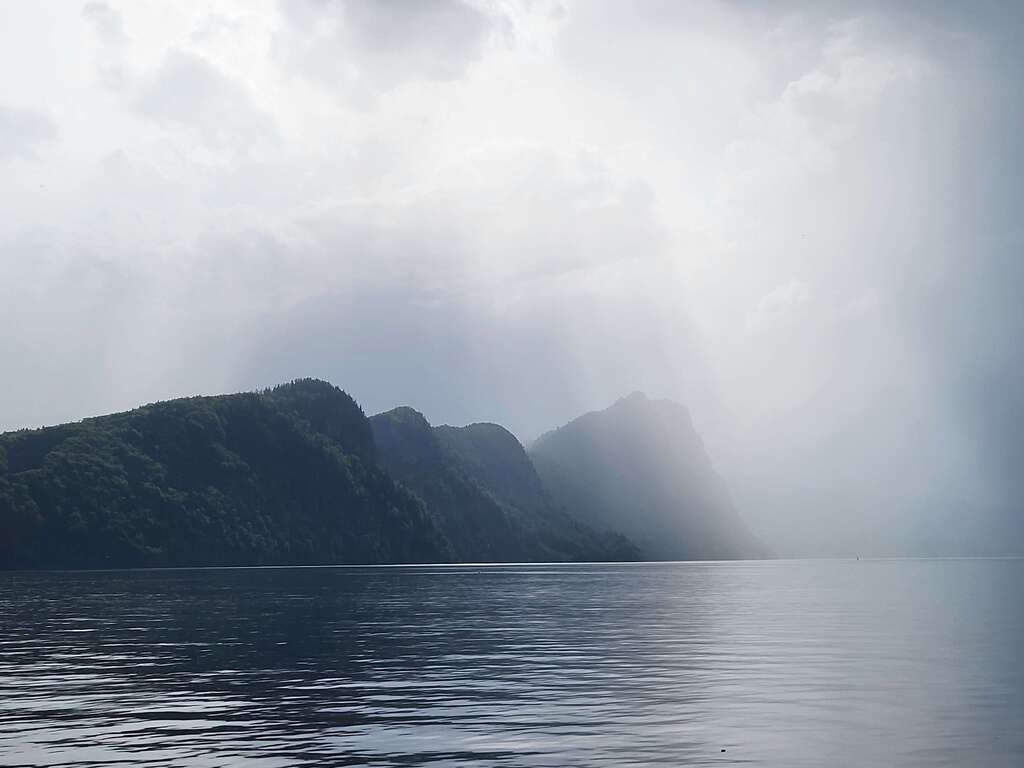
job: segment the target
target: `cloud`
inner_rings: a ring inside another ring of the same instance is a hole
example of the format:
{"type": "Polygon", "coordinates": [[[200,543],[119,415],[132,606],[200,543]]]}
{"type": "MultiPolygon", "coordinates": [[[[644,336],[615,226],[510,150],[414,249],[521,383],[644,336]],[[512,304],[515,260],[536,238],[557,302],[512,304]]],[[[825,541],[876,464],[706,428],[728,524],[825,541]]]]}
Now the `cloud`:
{"type": "Polygon", "coordinates": [[[748,317],[746,327],[751,332],[774,329],[785,325],[795,317],[803,306],[807,305],[810,299],[810,289],[807,283],[794,278],[787,283],[778,286],[763,296],[748,317]]]}
{"type": "Polygon", "coordinates": [[[495,26],[501,23],[501,17],[462,0],[423,0],[413,3],[379,2],[375,0],[342,0],[326,3],[321,0],[281,0],[279,8],[284,23],[275,42],[279,56],[299,74],[362,106],[369,106],[379,93],[390,91],[410,81],[451,81],[461,78],[471,63],[479,59],[495,26]]]}
{"type": "Polygon", "coordinates": [[[210,44],[215,43],[224,36],[238,35],[245,28],[241,20],[215,13],[211,13],[198,22],[190,35],[190,39],[194,42],[202,44],[210,44]]]}
{"type": "Polygon", "coordinates": [[[19,425],[41,426],[56,420],[80,419],[82,400],[90,401],[90,410],[110,412],[119,404],[121,389],[137,377],[136,366],[154,358],[153,350],[142,342],[151,324],[147,321],[145,277],[129,265],[88,248],[59,242],[49,233],[36,231],[5,242],[3,246],[19,256],[3,263],[5,280],[0,281],[0,303],[9,317],[18,318],[18,330],[0,335],[0,356],[11,363],[6,367],[10,375],[4,385],[5,398],[12,398],[21,404],[22,414],[19,425]],[[134,357],[131,367],[125,361],[134,357]]]}
{"type": "Polygon", "coordinates": [[[0,162],[14,158],[37,159],[44,148],[54,143],[58,137],[58,131],[55,123],[47,113],[39,110],[0,105],[0,162]]]}
{"type": "Polygon", "coordinates": [[[854,317],[863,315],[877,309],[880,304],[880,298],[876,292],[869,288],[848,301],[844,306],[842,310],[843,314],[854,317]]]}
{"type": "Polygon", "coordinates": [[[654,254],[664,247],[664,234],[653,213],[653,193],[638,180],[616,175],[597,158],[586,153],[558,153],[533,145],[498,145],[471,151],[458,165],[441,168],[429,182],[405,189],[399,197],[322,201],[275,217],[277,223],[254,222],[242,231],[232,226],[213,227],[201,236],[199,251],[210,255],[202,261],[217,273],[199,267],[196,275],[208,274],[216,284],[234,271],[246,277],[236,282],[240,301],[253,305],[266,295],[267,306],[293,305],[322,295],[406,291],[420,302],[458,302],[489,294],[510,302],[518,293],[561,281],[575,282],[603,269],[636,264],[639,253],[654,254]]]}
{"type": "Polygon", "coordinates": [[[256,105],[250,93],[243,84],[230,78],[203,57],[177,48],[166,53],[156,71],[142,81],[131,100],[135,111],[163,126],[183,128],[193,133],[211,149],[246,151],[261,143],[276,143],[278,136],[273,116],[256,105]]]}
{"type": "Polygon", "coordinates": [[[124,31],[122,18],[120,14],[107,3],[96,0],[84,4],[81,14],[84,19],[91,24],[96,35],[103,44],[112,48],[123,48],[127,46],[128,39],[124,31]]]}
{"type": "Polygon", "coordinates": [[[119,12],[106,3],[99,0],[92,0],[83,7],[81,16],[91,27],[100,44],[100,48],[96,54],[99,83],[112,91],[117,92],[127,88],[129,77],[126,68],[126,59],[131,43],[124,29],[123,18],[119,12]]]}

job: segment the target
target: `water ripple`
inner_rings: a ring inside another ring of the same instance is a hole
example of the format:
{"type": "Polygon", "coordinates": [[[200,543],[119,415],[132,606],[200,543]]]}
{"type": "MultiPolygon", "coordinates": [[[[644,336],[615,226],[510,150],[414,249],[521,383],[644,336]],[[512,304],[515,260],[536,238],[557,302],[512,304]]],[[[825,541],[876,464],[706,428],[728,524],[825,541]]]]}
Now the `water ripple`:
{"type": "Polygon", "coordinates": [[[1018,647],[1024,634],[1024,603],[1018,596],[1024,561],[959,560],[508,567],[248,569],[0,575],[0,765],[287,766],[568,766],[763,765],[1018,766],[1024,764],[1024,671],[1018,647]]]}

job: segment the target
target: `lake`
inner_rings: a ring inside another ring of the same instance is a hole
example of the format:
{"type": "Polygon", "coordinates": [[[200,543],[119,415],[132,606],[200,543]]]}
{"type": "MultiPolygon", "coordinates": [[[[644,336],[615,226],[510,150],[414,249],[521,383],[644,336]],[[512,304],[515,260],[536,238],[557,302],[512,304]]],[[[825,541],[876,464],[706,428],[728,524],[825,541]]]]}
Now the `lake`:
{"type": "Polygon", "coordinates": [[[784,561],[757,563],[237,569],[0,574],[0,765],[342,766],[660,766],[701,765],[833,766],[1024,766],[1024,560],[784,561]]]}

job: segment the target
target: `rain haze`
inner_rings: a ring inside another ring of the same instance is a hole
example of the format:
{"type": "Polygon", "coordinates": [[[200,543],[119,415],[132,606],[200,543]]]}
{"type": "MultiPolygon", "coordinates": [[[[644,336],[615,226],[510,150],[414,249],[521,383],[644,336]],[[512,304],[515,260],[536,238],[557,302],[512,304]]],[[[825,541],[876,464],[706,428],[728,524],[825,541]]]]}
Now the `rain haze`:
{"type": "Polygon", "coordinates": [[[310,375],[327,379],[352,394],[368,414],[408,403],[436,424],[494,421],[526,441],[635,390],[684,403],[744,518],[773,551],[787,556],[1024,554],[1024,310],[1024,146],[1024,6],[1012,3],[478,2],[467,1],[105,2],[0,4],[0,430],[54,424],[183,395],[247,390],[310,375]]]}

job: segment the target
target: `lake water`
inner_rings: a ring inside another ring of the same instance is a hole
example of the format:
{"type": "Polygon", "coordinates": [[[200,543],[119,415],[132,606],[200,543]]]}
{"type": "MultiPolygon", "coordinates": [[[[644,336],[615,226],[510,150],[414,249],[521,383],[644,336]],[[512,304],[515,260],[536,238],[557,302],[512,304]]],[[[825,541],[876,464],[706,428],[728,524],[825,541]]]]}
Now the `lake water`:
{"type": "Polygon", "coordinates": [[[645,765],[887,766],[1024,766],[1024,561],[1020,560],[810,561],[700,564],[258,569],[27,574],[0,574],[0,765],[640,766],[645,765]]]}

